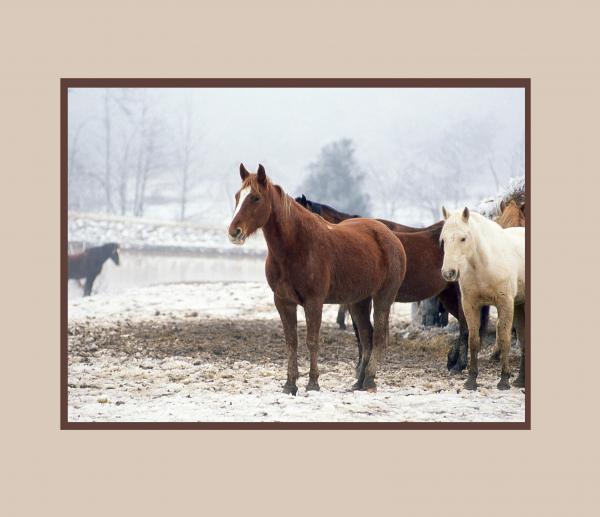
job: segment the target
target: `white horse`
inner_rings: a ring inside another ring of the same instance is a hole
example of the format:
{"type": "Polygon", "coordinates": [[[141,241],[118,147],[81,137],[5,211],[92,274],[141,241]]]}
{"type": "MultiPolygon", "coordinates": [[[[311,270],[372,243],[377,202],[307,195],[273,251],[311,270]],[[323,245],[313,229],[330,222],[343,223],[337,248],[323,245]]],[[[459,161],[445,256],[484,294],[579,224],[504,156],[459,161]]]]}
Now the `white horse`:
{"type": "Polygon", "coordinates": [[[451,214],[442,208],[445,223],[440,238],[444,251],[442,274],[447,281],[458,281],[461,291],[462,305],[469,329],[468,343],[470,355],[469,375],[464,388],[472,390],[477,388],[478,363],[480,310],[483,305],[495,305],[498,311],[496,346],[501,352],[501,376],[498,389],[510,389],[509,351],[513,323],[521,346],[521,358],[519,375],[512,385],[523,388],[525,380],[525,228],[517,227],[504,229],[494,222],[477,213],[470,213],[468,208],[451,214]]]}

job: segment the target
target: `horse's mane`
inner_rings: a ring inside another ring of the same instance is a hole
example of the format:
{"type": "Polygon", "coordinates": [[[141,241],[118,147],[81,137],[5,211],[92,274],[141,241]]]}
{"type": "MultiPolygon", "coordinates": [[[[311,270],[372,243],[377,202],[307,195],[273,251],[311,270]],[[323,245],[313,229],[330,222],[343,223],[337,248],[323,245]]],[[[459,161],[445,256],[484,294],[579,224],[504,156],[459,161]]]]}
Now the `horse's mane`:
{"type": "MultiPolygon", "coordinates": [[[[268,189],[273,189],[279,196],[282,203],[283,214],[287,217],[290,217],[293,200],[290,196],[286,194],[282,187],[271,182],[271,181],[267,176],[266,181],[266,185],[268,189]]],[[[261,185],[259,183],[257,175],[249,175],[242,183],[242,189],[249,187],[253,190],[260,192],[261,185]]]]}

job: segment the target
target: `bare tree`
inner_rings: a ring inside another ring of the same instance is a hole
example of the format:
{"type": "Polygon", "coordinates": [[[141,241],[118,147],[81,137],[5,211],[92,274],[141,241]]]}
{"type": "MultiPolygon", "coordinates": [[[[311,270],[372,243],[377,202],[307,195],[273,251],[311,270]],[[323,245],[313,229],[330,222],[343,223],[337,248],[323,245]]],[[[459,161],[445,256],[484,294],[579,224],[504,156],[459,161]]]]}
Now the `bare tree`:
{"type": "Polygon", "coordinates": [[[112,212],[113,210],[111,194],[112,194],[111,185],[111,113],[110,106],[111,96],[110,89],[106,87],[104,94],[104,117],[103,121],[105,133],[105,162],[104,185],[106,200],[106,212],[112,212]]]}
{"type": "Polygon", "coordinates": [[[197,177],[194,173],[197,159],[196,153],[197,145],[197,136],[194,130],[194,111],[189,95],[185,97],[184,104],[183,114],[180,120],[179,129],[179,137],[176,142],[175,147],[175,154],[178,170],[179,168],[179,190],[178,194],[179,210],[179,219],[182,221],[186,219],[189,200],[190,196],[197,184],[197,177]]]}

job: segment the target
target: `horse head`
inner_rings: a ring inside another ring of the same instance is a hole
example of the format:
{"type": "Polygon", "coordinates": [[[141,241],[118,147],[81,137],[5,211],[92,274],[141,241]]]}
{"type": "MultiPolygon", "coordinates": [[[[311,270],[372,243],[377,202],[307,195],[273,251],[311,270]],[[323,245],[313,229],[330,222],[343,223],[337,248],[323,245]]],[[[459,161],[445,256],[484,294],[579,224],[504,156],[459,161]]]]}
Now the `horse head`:
{"type": "Polygon", "coordinates": [[[323,205],[321,204],[307,199],[303,193],[302,196],[295,198],[295,201],[308,210],[319,215],[322,215],[322,209],[323,205]]]}
{"type": "Polygon", "coordinates": [[[119,251],[120,249],[119,244],[115,243],[110,243],[105,245],[107,249],[108,255],[107,259],[108,258],[109,258],[118,266],[120,263],[119,251]]]}
{"type": "Polygon", "coordinates": [[[503,228],[516,227],[525,227],[525,205],[518,206],[515,200],[511,200],[507,205],[503,200],[500,205],[501,215],[494,220],[503,228]]]}
{"type": "Polygon", "coordinates": [[[457,281],[459,277],[461,269],[465,267],[475,252],[475,242],[471,225],[470,224],[470,213],[468,207],[450,214],[443,206],[442,209],[443,215],[445,222],[440,237],[440,245],[442,246],[444,253],[442,268],[442,275],[445,280],[451,282],[457,281]]]}
{"type": "Polygon", "coordinates": [[[240,176],[242,180],[242,186],[235,196],[236,206],[228,231],[229,240],[234,244],[242,245],[248,237],[266,224],[271,214],[272,208],[272,185],[266,174],[264,167],[260,163],[256,174],[247,171],[243,164],[240,164],[240,176]]]}

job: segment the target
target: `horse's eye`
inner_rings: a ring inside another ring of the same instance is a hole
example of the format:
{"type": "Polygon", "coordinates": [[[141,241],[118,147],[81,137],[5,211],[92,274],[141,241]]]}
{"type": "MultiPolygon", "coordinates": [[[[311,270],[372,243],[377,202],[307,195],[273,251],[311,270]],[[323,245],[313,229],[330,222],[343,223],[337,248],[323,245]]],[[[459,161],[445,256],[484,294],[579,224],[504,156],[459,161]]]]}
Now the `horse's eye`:
{"type": "Polygon", "coordinates": [[[254,203],[258,202],[260,199],[260,197],[255,195],[251,196],[251,201],[254,203]]]}
{"type": "Polygon", "coordinates": [[[442,238],[440,241],[440,247],[443,251],[444,247],[444,241],[442,238]]]}
{"type": "Polygon", "coordinates": [[[461,242],[465,242],[466,241],[466,237],[462,237],[464,238],[461,238],[461,242]]]}

